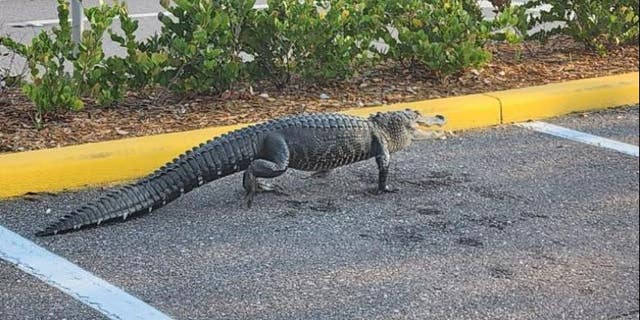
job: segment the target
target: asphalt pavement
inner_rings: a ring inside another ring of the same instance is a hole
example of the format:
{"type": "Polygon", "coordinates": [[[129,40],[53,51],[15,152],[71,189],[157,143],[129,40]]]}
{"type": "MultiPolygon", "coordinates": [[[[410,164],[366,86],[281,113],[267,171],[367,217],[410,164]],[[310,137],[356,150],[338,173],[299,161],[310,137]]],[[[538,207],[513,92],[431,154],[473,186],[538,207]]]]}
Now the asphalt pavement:
{"type": "MultiPolygon", "coordinates": [[[[290,171],[275,180],[290,194],[259,194],[251,210],[245,207],[240,176],[234,175],[201,187],[164,208],[125,222],[117,222],[58,236],[35,238],[33,233],[62,214],[99,196],[104,191],[97,189],[54,195],[37,195],[0,202],[0,223],[71,261],[177,319],[639,319],[639,237],[638,158],[512,126],[504,126],[458,133],[443,140],[418,141],[407,150],[394,155],[390,181],[400,192],[378,196],[373,194],[377,174],[374,160],[340,168],[325,179],[305,179],[309,173],[290,171]]],[[[0,260],[0,319],[101,319],[102,315],[0,260]]],[[[638,106],[558,118],[547,122],[633,144],[638,144],[638,106]]]]}

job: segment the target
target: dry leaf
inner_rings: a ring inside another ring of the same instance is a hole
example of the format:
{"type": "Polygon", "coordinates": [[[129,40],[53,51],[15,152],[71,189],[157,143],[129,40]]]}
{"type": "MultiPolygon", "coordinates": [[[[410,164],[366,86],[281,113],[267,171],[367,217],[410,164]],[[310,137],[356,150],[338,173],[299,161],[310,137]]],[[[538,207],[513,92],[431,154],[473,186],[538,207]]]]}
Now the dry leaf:
{"type": "Polygon", "coordinates": [[[128,135],[129,133],[128,131],[117,128],[115,130],[117,134],[122,135],[128,135]]]}

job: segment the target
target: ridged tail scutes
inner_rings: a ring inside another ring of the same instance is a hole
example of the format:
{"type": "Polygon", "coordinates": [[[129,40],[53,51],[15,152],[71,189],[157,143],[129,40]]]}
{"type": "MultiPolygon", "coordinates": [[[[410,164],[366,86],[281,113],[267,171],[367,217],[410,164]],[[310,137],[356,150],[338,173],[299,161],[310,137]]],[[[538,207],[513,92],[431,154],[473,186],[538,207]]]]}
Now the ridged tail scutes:
{"type": "Polygon", "coordinates": [[[64,216],[54,223],[42,230],[36,233],[37,236],[44,236],[53,235],[79,229],[86,226],[94,225],[98,225],[103,222],[120,217],[124,220],[134,214],[146,211],[151,212],[158,204],[158,199],[154,196],[150,196],[145,183],[125,186],[110,192],[95,202],[83,206],[64,216]]]}
{"type": "Polygon", "coordinates": [[[261,127],[250,126],[216,138],[191,149],[145,178],[134,184],[127,185],[110,191],[96,201],[82,207],[64,216],[44,229],[36,233],[37,236],[47,236],[79,229],[86,226],[95,225],[120,217],[124,220],[133,215],[151,212],[178,198],[182,195],[206,183],[246,169],[251,161],[256,155],[259,138],[265,128],[261,127]]]}
{"type": "Polygon", "coordinates": [[[217,155],[212,153],[213,147],[208,144],[192,149],[161,168],[149,176],[136,183],[120,187],[109,192],[97,200],[79,208],[61,218],[56,222],[35,234],[39,236],[47,236],[79,229],[86,226],[97,225],[104,222],[118,218],[125,220],[132,215],[148,213],[161,207],[204,183],[217,179],[226,174],[218,175],[223,171],[216,163],[226,163],[217,155]]]}

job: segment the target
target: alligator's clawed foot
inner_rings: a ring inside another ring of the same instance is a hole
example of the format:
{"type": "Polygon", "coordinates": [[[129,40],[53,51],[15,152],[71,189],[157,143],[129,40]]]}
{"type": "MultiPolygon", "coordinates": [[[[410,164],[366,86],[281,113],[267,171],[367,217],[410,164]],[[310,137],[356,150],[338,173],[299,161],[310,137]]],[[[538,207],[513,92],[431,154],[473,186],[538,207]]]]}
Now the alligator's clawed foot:
{"type": "Polygon", "coordinates": [[[258,180],[254,175],[248,174],[243,177],[243,187],[246,191],[245,196],[247,203],[247,207],[251,208],[254,199],[255,193],[273,193],[279,195],[290,195],[283,190],[285,189],[277,185],[258,180]]]}
{"type": "Polygon", "coordinates": [[[256,192],[261,193],[274,193],[278,195],[289,195],[282,187],[276,184],[273,184],[261,181],[257,181],[256,188],[256,192]]]}
{"type": "Polygon", "coordinates": [[[258,187],[258,182],[255,176],[252,174],[245,172],[242,183],[243,183],[243,187],[246,192],[245,194],[245,198],[247,202],[247,208],[251,208],[256,191],[258,187]]]}
{"type": "Polygon", "coordinates": [[[250,208],[252,207],[253,200],[254,198],[255,192],[247,191],[245,195],[245,199],[247,202],[247,207],[250,208]]]}
{"type": "Polygon", "coordinates": [[[321,170],[311,174],[307,177],[303,178],[304,179],[322,179],[327,178],[332,171],[333,170],[321,170]]]}
{"type": "Polygon", "coordinates": [[[396,188],[392,188],[388,186],[387,186],[383,188],[380,188],[376,189],[375,194],[378,195],[389,193],[396,193],[400,190],[396,188]]]}

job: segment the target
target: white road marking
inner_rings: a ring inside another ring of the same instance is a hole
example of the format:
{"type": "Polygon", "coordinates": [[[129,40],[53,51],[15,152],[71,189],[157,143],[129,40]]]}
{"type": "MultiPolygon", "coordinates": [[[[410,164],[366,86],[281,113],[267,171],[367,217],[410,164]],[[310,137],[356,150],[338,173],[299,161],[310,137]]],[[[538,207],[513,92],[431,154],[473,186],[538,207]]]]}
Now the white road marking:
{"type": "MultiPolygon", "coordinates": [[[[42,20],[32,20],[19,22],[9,23],[6,25],[13,27],[19,28],[26,27],[43,27],[49,25],[57,25],[60,21],[57,19],[44,19],[42,20]]],[[[151,13],[146,13],[130,14],[129,17],[137,19],[142,18],[157,17],[160,12],[149,12],[151,13]]],[[[267,8],[267,4],[256,4],[253,8],[257,10],[262,10],[267,8]]],[[[161,11],[165,15],[171,15],[171,13],[166,11],[161,11]]],[[[83,17],[83,21],[87,21],[87,19],[83,17]]]]}
{"type": "Polygon", "coordinates": [[[169,317],[140,300],[86,271],[65,259],[50,252],[21,236],[5,228],[0,225],[0,258],[14,264],[17,268],[38,278],[44,282],[64,292],[77,300],[98,311],[111,319],[125,320],[132,319],[170,319],[169,317]]]}
{"type": "Polygon", "coordinates": [[[637,146],[605,138],[574,130],[543,122],[529,122],[525,123],[519,123],[515,125],[540,132],[587,144],[610,149],[632,156],[639,157],[639,147],[637,146]]]}
{"type": "MultiPolygon", "coordinates": [[[[57,19],[46,19],[42,20],[34,20],[19,22],[11,23],[6,24],[12,27],[43,27],[47,25],[57,25],[60,21],[57,19]]],[[[148,13],[132,14],[128,16],[135,18],[140,18],[157,17],[159,12],[153,12],[152,13],[148,13]]],[[[161,12],[166,15],[170,15],[170,12],[161,12]]],[[[86,16],[82,21],[87,21],[86,16]]]]}
{"type": "MultiPolygon", "coordinates": [[[[9,23],[6,25],[13,27],[21,28],[22,27],[43,27],[47,25],[55,25],[59,23],[59,19],[43,19],[41,20],[32,20],[19,22],[9,23]]],[[[159,12],[149,12],[151,13],[146,13],[130,14],[129,16],[133,18],[142,18],[157,17],[159,12]]],[[[483,1],[479,3],[481,9],[490,9],[494,7],[487,1],[483,1]]],[[[253,8],[257,10],[262,10],[267,8],[269,6],[266,4],[256,4],[253,8]]],[[[171,15],[168,11],[161,12],[166,15],[171,15]]],[[[87,21],[86,17],[82,21],[87,21]]]]}

